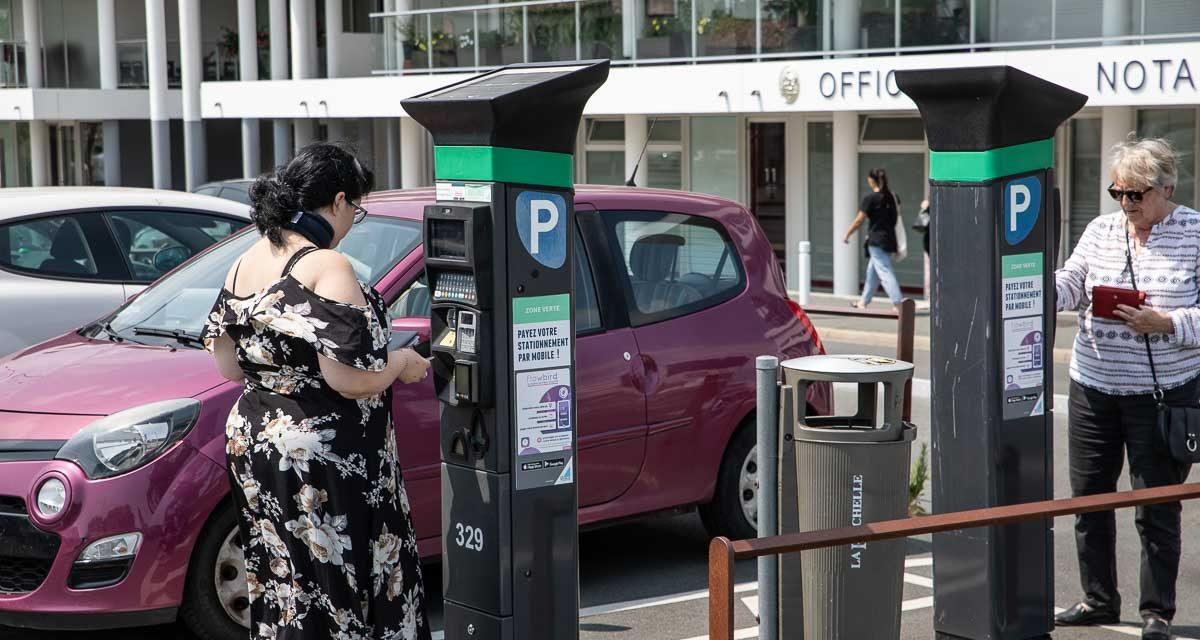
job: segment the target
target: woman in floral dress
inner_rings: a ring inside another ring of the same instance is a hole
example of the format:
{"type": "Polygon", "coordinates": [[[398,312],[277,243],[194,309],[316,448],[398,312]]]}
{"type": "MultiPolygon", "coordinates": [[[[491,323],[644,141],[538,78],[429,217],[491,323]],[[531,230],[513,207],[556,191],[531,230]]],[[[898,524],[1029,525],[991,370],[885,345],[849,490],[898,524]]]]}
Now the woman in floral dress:
{"type": "Polygon", "coordinates": [[[246,251],[228,276],[205,326],[205,341],[224,377],[245,383],[245,391],[227,420],[227,453],[245,555],[251,617],[250,637],[270,639],[407,640],[430,638],[417,546],[399,466],[391,410],[391,385],[398,379],[408,384],[426,376],[428,363],[411,350],[387,351],[390,328],[385,304],[374,289],[358,281],[346,257],[332,250],[366,212],[355,203],[372,188],[373,176],[347,151],[330,143],[308,146],[276,174],[260,177],[251,189],[254,221],[264,238],[246,251]]]}

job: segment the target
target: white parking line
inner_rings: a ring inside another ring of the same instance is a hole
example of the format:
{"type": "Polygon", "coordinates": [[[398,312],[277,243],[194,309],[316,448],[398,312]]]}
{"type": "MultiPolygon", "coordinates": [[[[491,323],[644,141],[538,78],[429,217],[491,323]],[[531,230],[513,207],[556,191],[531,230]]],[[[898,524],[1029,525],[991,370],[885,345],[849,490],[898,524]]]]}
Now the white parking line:
{"type": "MultiPolygon", "coordinates": [[[[581,618],[655,607],[697,600],[708,599],[708,591],[705,589],[672,595],[606,604],[585,608],[580,611],[581,618]]],[[[757,590],[757,581],[735,584],[734,593],[743,593],[757,590]]]]}
{"type": "Polygon", "coordinates": [[[933,588],[933,580],[925,577],[905,572],[903,577],[905,582],[911,584],[927,588],[933,588]]]}
{"type": "Polygon", "coordinates": [[[905,559],[905,569],[911,568],[933,566],[933,560],[932,556],[926,556],[924,557],[910,557],[905,559]]]}

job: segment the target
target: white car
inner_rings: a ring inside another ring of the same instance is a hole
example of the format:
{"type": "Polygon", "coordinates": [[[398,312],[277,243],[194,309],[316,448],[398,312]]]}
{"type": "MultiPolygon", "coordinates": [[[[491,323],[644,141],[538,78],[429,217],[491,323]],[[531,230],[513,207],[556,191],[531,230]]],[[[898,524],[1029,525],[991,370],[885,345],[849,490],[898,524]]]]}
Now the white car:
{"type": "Polygon", "coordinates": [[[163,274],[204,249],[250,223],[248,205],[224,199],[175,191],[125,188],[85,187],[0,188],[0,311],[0,357],[79,327],[109,312],[163,274]]]}

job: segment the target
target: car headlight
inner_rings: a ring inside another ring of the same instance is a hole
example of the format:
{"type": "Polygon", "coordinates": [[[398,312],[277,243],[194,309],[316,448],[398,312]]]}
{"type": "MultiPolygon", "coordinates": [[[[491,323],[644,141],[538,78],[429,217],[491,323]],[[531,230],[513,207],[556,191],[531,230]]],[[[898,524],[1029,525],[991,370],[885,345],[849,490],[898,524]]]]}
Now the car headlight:
{"type": "Polygon", "coordinates": [[[53,518],[61,513],[66,504],[67,494],[66,486],[60,478],[52,477],[43,482],[38,489],[36,496],[36,508],[39,514],[45,518],[53,518]]]}
{"type": "Polygon", "coordinates": [[[73,461],[79,465],[90,479],[106,478],[122,474],[140,467],[152,461],[185,436],[195,422],[200,412],[200,402],[193,399],[178,399],[152,403],[116,413],[96,421],[82,430],[61,448],[56,458],[73,461]]]}

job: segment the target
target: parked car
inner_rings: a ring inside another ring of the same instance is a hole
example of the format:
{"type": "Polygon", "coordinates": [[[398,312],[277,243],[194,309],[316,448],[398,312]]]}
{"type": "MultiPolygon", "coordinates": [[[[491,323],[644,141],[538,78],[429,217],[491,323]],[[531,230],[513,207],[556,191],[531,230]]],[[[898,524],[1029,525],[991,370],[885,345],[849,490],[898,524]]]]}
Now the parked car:
{"type": "Polygon", "coordinates": [[[0,189],[0,310],[0,356],[59,335],[106,314],[167,271],[249,223],[249,207],[225,200],[171,191],[142,189],[75,187],[0,189]]]}
{"type": "Polygon", "coordinates": [[[232,179],[228,180],[206,183],[193,189],[193,193],[223,198],[248,205],[250,204],[249,189],[254,181],[247,179],[232,179]]]}
{"type": "MultiPolygon", "coordinates": [[[[0,624],[53,629],[99,628],[162,623],[181,617],[204,638],[244,638],[249,604],[225,460],[224,421],[243,388],[222,378],[198,340],[202,324],[231,264],[259,235],[247,230],[214,247],[168,275],[110,316],[0,361],[0,624]]],[[[668,191],[580,186],[575,196],[579,225],[575,246],[580,524],[591,525],[666,510],[697,507],[711,532],[743,539],[754,534],[755,355],[796,357],[824,351],[801,307],[788,300],[770,245],[751,215],[740,205],[719,198],[668,191]]],[[[364,203],[371,213],[341,244],[362,279],[374,283],[389,304],[393,326],[429,334],[429,294],[423,278],[420,217],[432,190],[377,193],[364,203]]],[[[440,553],[440,491],[437,405],[430,379],[396,387],[394,406],[401,460],[422,556],[440,553]]],[[[810,389],[808,412],[827,413],[832,403],[828,385],[810,389]]]]}

